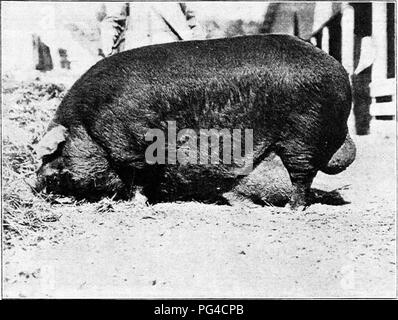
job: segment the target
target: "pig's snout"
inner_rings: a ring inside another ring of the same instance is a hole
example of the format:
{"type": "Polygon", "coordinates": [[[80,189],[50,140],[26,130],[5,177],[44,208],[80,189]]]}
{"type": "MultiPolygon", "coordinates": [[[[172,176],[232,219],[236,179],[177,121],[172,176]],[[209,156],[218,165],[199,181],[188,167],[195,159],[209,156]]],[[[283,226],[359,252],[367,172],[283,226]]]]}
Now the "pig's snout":
{"type": "Polygon", "coordinates": [[[34,189],[38,192],[39,192],[43,191],[46,187],[50,187],[47,189],[54,189],[55,186],[58,185],[59,181],[59,170],[51,166],[51,164],[47,164],[43,165],[37,170],[36,175],[36,181],[34,185],[34,189]]]}

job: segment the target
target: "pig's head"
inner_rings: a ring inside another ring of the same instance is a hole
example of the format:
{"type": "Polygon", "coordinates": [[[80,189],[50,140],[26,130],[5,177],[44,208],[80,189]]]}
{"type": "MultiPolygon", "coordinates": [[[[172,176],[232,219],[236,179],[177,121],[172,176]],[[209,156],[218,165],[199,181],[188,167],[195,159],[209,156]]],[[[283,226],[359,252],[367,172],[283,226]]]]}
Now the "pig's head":
{"type": "Polygon", "coordinates": [[[124,185],[116,173],[112,170],[106,157],[105,151],[96,143],[91,138],[82,126],[77,126],[70,130],[59,124],[53,123],[36,148],[36,154],[42,160],[42,164],[37,173],[37,177],[36,190],[80,198],[84,198],[96,200],[104,196],[111,196],[122,192],[124,185]]]}

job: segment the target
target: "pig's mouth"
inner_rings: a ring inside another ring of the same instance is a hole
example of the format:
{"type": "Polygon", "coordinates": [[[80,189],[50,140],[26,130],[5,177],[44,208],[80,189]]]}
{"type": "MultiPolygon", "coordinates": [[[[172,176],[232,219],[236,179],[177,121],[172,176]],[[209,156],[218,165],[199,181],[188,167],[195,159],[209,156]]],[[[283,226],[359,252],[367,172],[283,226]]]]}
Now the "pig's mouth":
{"type": "MultiPolygon", "coordinates": [[[[103,190],[96,185],[96,181],[92,180],[89,184],[83,184],[78,181],[73,181],[71,173],[65,170],[56,174],[48,176],[37,175],[37,179],[34,188],[35,192],[44,194],[56,196],[72,197],[77,200],[82,200],[82,199],[95,202],[106,196],[111,196],[119,198],[115,192],[108,193],[103,190]]],[[[51,196],[48,198],[51,199],[51,196]]]]}
{"type": "Polygon", "coordinates": [[[41,176],[38,172],[36,183],[34,187],[35,191],[39,193],[52,193],[66,196],[70,196],[71,194],[70,190],[72,190],[72,181],[70,175],[67,173],[60,173],[47,176],[41,176]]]}

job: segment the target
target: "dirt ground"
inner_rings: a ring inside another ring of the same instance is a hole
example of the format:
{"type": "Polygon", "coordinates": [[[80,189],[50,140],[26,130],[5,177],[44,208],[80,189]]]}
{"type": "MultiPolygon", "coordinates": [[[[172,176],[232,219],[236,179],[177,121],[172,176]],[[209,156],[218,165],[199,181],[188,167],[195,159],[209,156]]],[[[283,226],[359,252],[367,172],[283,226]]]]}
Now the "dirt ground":
{"type": "MultiPolygon", "coordinates": [[[[107,199],[95,204],[74,202],[66,197],[50,204],[42,202],[41,206],[32,205],[37,215],[40,210],[51,212],[51,219],[41,219],[41,227],[27,233],[17,227],[6,229],[3,238],[3,295],[9,298],[28,297],[89,298],[219,297],[261,298],[272,297],[396,297],[396,242],[395,233],[396,189],[395,146],[396,140],[395,121],[378,121],[373,123],[371,135],[353,137],[358,149],[357,160],[344,172],[333,177],[319,173],[312,187],[327,191],[338,189],[347,204],[338,206],[315,204],[303,212],[294,212],[283,208],[267,207],[224,206],[196,203],[168,203],[146,206],[139,201],[117,202],[107,199]]],[[[15,206],[8,195],[3,204],[3,218],[17,217],[23,205],[15,206]]],[[[6,153],[3,160],[11,162],[16,153],[6,153]]],[[[15,92],[10,90],[4,93],[7,104],[16,103],[6,98],[15,92]]],[[[3,180],[3,188],[11,184],[13,176],[8,176],[8,180],[3,180]]],[[[7,120],[12,121],[10,108],[4,111],[7,120]]],[[[17,119],[18,128],[24,129],[27,124],[17,119]]],[[[13,139],[4,132],[8,144],[13,139]]],[[[34,99],[28,106],[38,102],[34,99]]]]}

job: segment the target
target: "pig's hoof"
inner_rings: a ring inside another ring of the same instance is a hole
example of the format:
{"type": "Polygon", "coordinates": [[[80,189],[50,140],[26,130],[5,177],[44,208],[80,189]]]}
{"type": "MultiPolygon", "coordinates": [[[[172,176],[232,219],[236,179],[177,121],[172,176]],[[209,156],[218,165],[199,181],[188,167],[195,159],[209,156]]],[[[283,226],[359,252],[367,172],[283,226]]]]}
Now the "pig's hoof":
{"type": "Polygon", "coordinates": [[[295,192],[292,193],[290,200],[288,204],[290,210],[299,211],[304,211],[308,205],[309,204],[308,200],[309,196],[309,192],[307,192],[301,188],[296,188],[295,192]]]}
{"type": "Polygon", "coordinates": [[[261,207],[261,206],[254,203],[248,200],[244,200],[246,201],[242,201],[239,203],[233,203],[232,206],[236,206],[241,208],[252,209],[256,209],[261,207]]]}
{"type": "Polygon", "coordinates": [[[232,192],[228,192],[223,194],[223,198],[227,200],[228,204],[234,207],[237,207],[251,209],[255,209],[261,207],[260,205],[256,204],[249,199],[238,195],[232,192]]]}
{"type": "Polygon", "coordinates": [[[292,211],[305,211],[307,207],[307,205],[299,204],[290,203],[286,204],[285,208],[292,211]]]}

